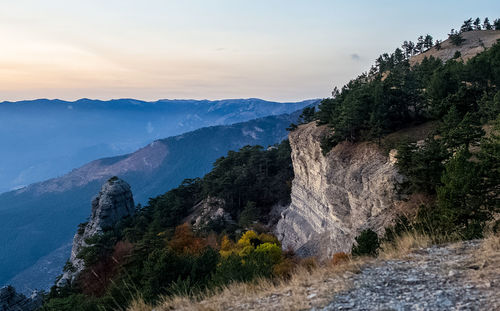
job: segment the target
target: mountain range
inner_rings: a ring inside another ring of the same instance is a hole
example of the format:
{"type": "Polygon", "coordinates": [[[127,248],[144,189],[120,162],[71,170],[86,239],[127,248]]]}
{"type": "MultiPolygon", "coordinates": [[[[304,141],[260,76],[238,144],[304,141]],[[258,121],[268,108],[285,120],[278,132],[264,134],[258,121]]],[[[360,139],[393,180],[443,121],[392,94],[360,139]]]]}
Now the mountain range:
{"type": "Polygon", "coordinates": [[[115,175],[125,180],[131,185],[136,203],[145,203],[149,198],[160,194],[180,184],[183,179],[202,176],[210,170],[214,161],[231,150],[236,150],[246,145],[257,145],[268,146],[279,142],[286,138],[287,134],[286,128],[298,119],[300,110],[290,114],[266,117],[231,125],[207,127],[165,139],[157,140],[130,154],[99,159],[91,162],[60,177],[51,179],[0,195],[0,284],[12,284],[21,291],[28,292],[33,289],[45,289],[52,284],[56,276],[61,273],[61,269],[69,255],[70,242],[78,223],[84,222],[89,213],[92,196],[96,195],[103,181],[115,175]]]}
{"type": "Polygon", "coordinates": [[[0,103],[0,140],[5,147],[0,149],[0,193],[20,188],[32,183],[63,175],[72,169],[95,159],[125,154],[136,150],[154,140],[176,135],[207,126],[232,124],[266,116],[293,112],[306,106],[312,102],[280,103],[256,99],[233,99],[212,101],[204,100],[161,100],[149,102],[132,99],[122,99],[105,101],[82,99],[73,102],[58,100],[37,99],[39,100],[0,103]]]}

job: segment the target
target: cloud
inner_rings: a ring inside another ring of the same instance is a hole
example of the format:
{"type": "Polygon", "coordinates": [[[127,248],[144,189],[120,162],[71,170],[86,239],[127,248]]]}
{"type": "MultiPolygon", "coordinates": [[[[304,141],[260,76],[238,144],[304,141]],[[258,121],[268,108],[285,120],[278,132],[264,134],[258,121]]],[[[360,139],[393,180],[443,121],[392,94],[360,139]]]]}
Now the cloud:
{"type": "Polygon", "coordinates": [[[357,61],[361,60],[361,59],[360,55],[356,53],[352,53],[350,56],[351,60],[357,61]]]}

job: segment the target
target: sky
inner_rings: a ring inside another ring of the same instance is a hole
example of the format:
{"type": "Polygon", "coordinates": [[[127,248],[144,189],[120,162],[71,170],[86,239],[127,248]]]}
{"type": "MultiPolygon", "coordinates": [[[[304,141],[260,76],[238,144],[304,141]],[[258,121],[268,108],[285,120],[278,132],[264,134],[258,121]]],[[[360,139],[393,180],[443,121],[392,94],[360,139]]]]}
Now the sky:
{"type": "Polygon", "coordinates": [[[329,96],[334,86],[341,86],[362,72],[368,70],[379,54],[392,51],[405,40],[415,40],[420,35],[429,33],[436,39],[444,39],[451,28],[458,28],[467,17],[488,17],[492,20],[500,16],[500,1],[446,1],[401,1],[265,0],[242,1],[238,0],[107,0],[55,1],[0,0],[0,101],[51,98],[74,100],[81,98],[103,99],[132,98],[147,100],[186,98],[198,99],[248,98],[253,97],[281,101],[295,101],[329,96]]]}

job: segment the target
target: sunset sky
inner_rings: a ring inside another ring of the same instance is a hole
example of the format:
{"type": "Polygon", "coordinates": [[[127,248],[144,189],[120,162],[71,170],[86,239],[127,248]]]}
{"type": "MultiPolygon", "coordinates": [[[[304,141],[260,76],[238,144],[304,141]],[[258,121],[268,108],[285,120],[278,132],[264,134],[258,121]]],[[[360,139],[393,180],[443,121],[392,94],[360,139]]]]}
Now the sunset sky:
{"type": "Polygon", "coordinates": [[[262,0],[246,1],[230,0],[128,1],[124,0],[46,1],[0,0],[0,101],[42,98],[55,98],[73,100],[83,97],[101,99],[129,97],[146,100],[169,98],[219,99],[257,97],[272,100],[298,100],[328,96],[335,85],[341,85],[361,72],[367,70],[379,54],[393,50],[404,40],[415,40],[421,34],[430,33],[436,39],[445,39],[451,27],[458,28],[465,18],[488,16],[491,20],[500,17],[500,1],[398,1],[262,0]]]}

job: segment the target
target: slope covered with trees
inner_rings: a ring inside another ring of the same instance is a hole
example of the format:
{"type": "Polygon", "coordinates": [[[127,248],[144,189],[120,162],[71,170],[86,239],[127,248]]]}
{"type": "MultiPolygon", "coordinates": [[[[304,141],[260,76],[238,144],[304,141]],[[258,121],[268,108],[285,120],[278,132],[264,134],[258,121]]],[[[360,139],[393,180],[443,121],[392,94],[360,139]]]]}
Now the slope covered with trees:
{"type": "MultiPolygon", "coordinates": [[[[122,308],[138,295],[148,302],[155,302],[163,295],[192,295],[237,281],[250,281],[258,277],[288,277],[300,260],[282,250],[279,241],[267,232],[266,224],[273,205],[288,202],[293,174],[288,141],[267,149],[248,146],[217,160],[211,172],[200,179],[185,180],[179,187],[153,199],[144,207],[139,207],[136,214],[88,242],[90,246],[80,253],[87,267],[76,283],[62,288],[53,288],[44,306],[45,310],[86,310],[122,308]],[[216,197],[225,201],[225,208],[235,221],[230,224],[215,224],[196,230],[183,223],[194,205],[208,197],[216,197]]],[[[323,152],[327,153],[333,146],[345,142],[373,141],[382,145],[387,134],[432,121],[433,132],[423,141],[400,140],[389,148],[397,147],[397,164],[406,181],[401,188],[402,195],[423,194],[429,198],[412,219],[402,218],[393,228],[389,228],[383,242],[389,242],[403,230],[414,229],[437,238],[464,239],[481,237],[485,228],[500,210],[500,43],[466,62],[454,59],[445,62],[435,58],[426,58],[411,67],[409,60],[415,52],[399,49],[392,54],[382,55],[369,73],[363,74],[340,89],[335,89],[332,98],[324,99],[317,112],[311,108],[303,112],[300,122],[314,121],[331,126],[332,131],[322,139],[323,152]]],[[[354,255],[375,255],[380,241],[376,233],[365,230],[352,250],[354,255]]],[[[424,42],[420,53],[433,44],[430,35],[424,42]]]]}
{"type": "MultiPolygon", "coordinates": [[[[118,225],[87,241],[90,247],[84,248],[79,255],[85,262],[87,267],[75,283],[62,288],[53,287],[44,310],[94,310],[98,307],[110,309],[125,305],[138,294],[148,301],[153,301],[166,294],[193,293],[227,284],[233,281],[248,281],[258,277],[285,276],[294,264],[290,256],[283,252],[280,244],[274,236],[265,233],[266,229],[261,223],[267,223],[270,210],[274,204],[286,204],[290,196],[290,186],[293,175],[288,140],[264,150],[261,146],[246,146],[237,152],[233,151],[215,161],[212,171],[202,178],[187,179],[178,187],[150,200],[146,206],[140,207],[134,216],[126,219],[118,225]],[[194,232],[188,223],[183,223],[192,206],[207,197],[218,197],[225,201],[225,209],[237,221],[230,226],[215,223],[194,232]]],[[[64,269],[72,269],[68,264],[64,269]]]]}
{"type": "MultiPolygon", "coordinates": [[[[371,71],[351,81],[340,90],[335,89],[332,98],[324,99],[316,116],[319,123],[330,125],[332,132],[322,140],[323,152],[327,153],[333,146],[344,141],[356,142],[370,140],[380,143],[384,136],[395,131],[428,122],[436,124],[435,128],[425,141],[401,141],[398,147],[397,164],[400,171],[406,178],[402,191],[408,194],[420,193],[430,197],[432,202],[420,208],[416,221],[413,225],[418,229],[449,238],[477,238],[482,236],[484,228],[500,209],[500,170],[500,142],[498,138],[500,118],[500,43],[465,62],[458,59],[452,59],[444,62],[431,56],[410,67],[409,55],[398,48],[392,55],[380,57],[371,71]]],[[[461,28],[461,32],[482,30],[469,19],[461,28]]]]}

